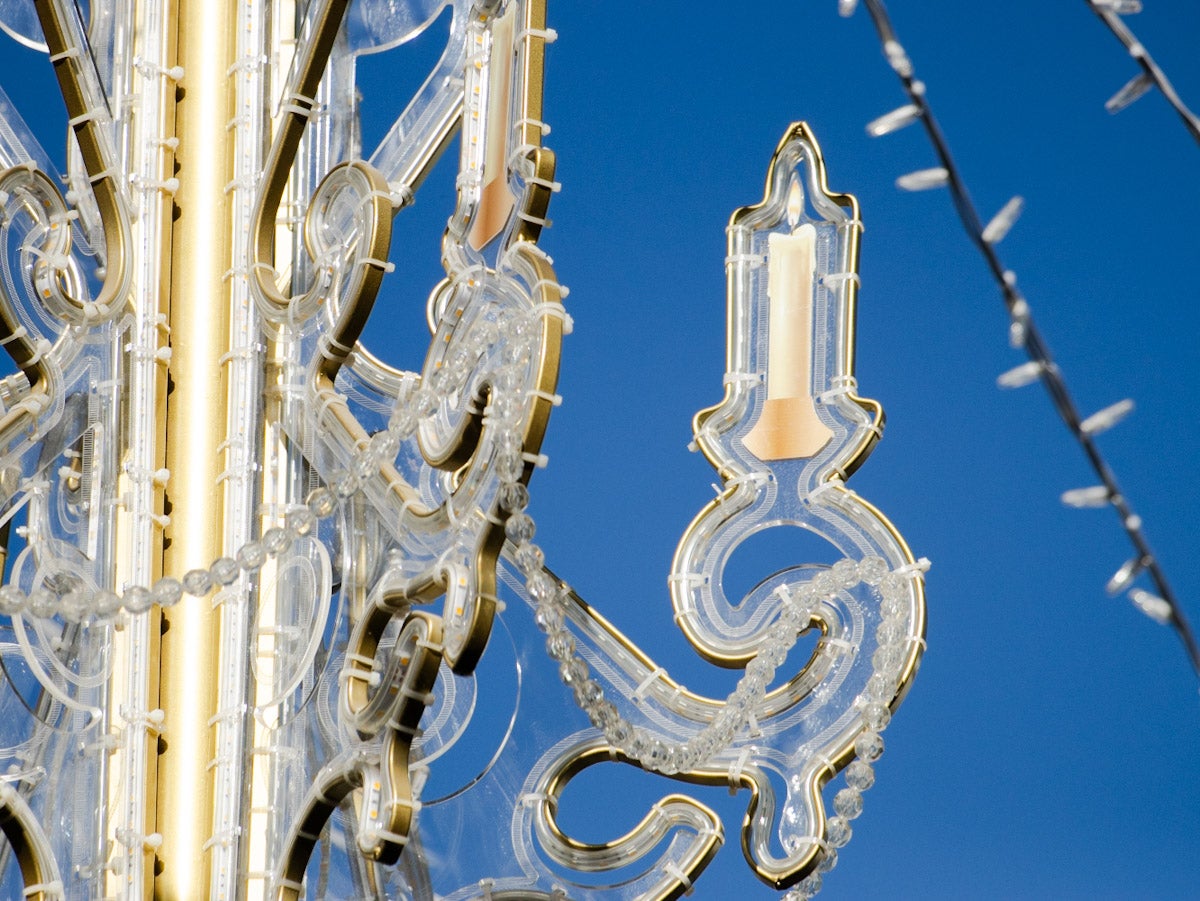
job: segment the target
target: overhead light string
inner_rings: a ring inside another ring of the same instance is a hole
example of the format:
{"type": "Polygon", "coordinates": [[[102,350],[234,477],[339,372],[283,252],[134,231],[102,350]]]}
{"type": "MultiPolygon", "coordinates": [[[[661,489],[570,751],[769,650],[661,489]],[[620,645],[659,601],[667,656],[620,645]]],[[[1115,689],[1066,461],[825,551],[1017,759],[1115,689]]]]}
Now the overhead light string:
{"type": "MultiPolygon", "coordinates": [[[[1014,224],[1024,203],[1018,196],[1011,200],[985,225],[980,217],[927,99],[925,83],[916,78],[912,62],[897,37],[882,0],[862,0],[878,33],[885,57],[908,95],[909,103],[868,123],[867,130],[871,136],[883,136],[920,120],[941,165],[900,176],[896,185],[904,190],[924,190],[947,186],[963,227],[983,257],[1002,294],[1010,316],[1010,341],[1015,348],[1024,348],[1030,360],[998,377],[999,387],[1015,388],[1041,381],[1064,422],[1082,448],[1101,484],[1065,492],[1062,501],[1071,507],[1113,507],[1133,548],[1133,556],[1110,578],[1106,589],[1111,596],[1126,593],[1135,607],[1155,621],[1170,626],[1180,635],[1194,672],[1200,677],[1200,646],[1159,561],[1145,537],[1142,519],[1134,512],[1094,439],[1133,411],[1133,401],[1122,400],[1086,418],[1080,416],[1065,379],[1035,323],[1029,304],[1018,287],[1015,273],[1003,265],[995,248],[1014,224]],[[1132,586],[1143,573],[1153,583],[1156,593],[1132,586]]],[[[1116,8],[1134,12],[1130,3],[1087,1],[1126,44],[1135,58],[1184,119],[1190,131],[1200,141],[1200,123],[1180,101],[1166,78],[1120,20],[1116,8]]],[[[858,4],[852,0],[838,0],[839,13],[850,16],[858,4]]]]}
{"type": "Polygon", "coordinates": [[[1161,68],[1123,20],[1123,16],[1142,12],[1141,0],[1085,0],[1089,7],[1123,45],[1142,71],[1135,76],[1105,103],[1106,109],[1112,114],[1118,113],[1156,87],[1175,110],[1194,140],[1200,145],[1200,118],[1187,107],[1161,68]]]}

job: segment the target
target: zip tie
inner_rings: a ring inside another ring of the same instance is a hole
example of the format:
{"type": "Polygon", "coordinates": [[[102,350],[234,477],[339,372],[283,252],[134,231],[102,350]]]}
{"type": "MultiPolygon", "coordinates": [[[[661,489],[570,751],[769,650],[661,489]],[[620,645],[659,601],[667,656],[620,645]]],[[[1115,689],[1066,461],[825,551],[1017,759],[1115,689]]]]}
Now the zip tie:
{"type": "Polygon", "coordinates": [[[230,847],[241,834],[240,827],[232,827],[232,828],[218,832],[213,835],[202,844],[202,851],[206,851],[213,847],[218,845],[226,848],[230,847]]]}
{"type": "Polygon", "coordinates": [[[691,880],[683,871],[674,860],[667,860],[662,866],[663,872],[674,879],[683,887],[685,896],[690,896],[693,892],[693,885],[691,880]]]}
{"type": "Polygon", "coordinates": [[[518,210],[516,214],[519,219],[526,222],[542,226],[548,228],[552,226],[552,221],[548,218],[533,216],[523,210],[518,210]]]}
{"type": "Polygon", "coordinates": [[[355,265],[368,265],[387,273],[392,273],[395,269],[395,264],[388,260],[364,256],[355,261],[355,265]]]}
{"type": "MultiPolygon", "coordinates": [[[[64,897],[64,888],[63,883],[59,880],[43,883],[37,883],[25,886],[23,893],[23,897],[33,897],[41,892],[50,897],[64,897]]],[[[159,836],[159,844],[161,844],[161,836],[159,836]]]]}
{"type": "Polygon", "coordinates": [[[528,398],[537,398],[548,402],[554,407],[560,407],[563,399],[561,395],[547,392],[536,389],[528,389],[525,393],[528,398]]]}
{"type": "Polygon", "coordinates": [[[826,481],[819,484],[805,496],[804,501],[810,504],[815,503],[821,495],[836,488],[846,489],[842,478],[834,477],[826,481]]]}
{"type": "Polygon", "coordinates": [[[837,651],[849,657],[855,655],[858,650],[858,646],[852,642],[842,638],[836,637],[827,637],[822,640],[823,645],[835,651],[837,651]]]}
{"type": "Polygon", "coordinates": [[[93,108],[75,117],[68,119],[68,126],[73,129],[77,126],[94,120],[98,122],[101,120],[101,111],[97,108],[93,108]]]}
{"type": "Polygon", "coordinates": [[[729,792],[731,796],[735,796],[737,791],[737,786],[744,773],[745,767],[749,759],[751,748],[750,746],[744,746],[739,753],[737,757],[730,765],[728,770],[729,788],[729,792]]]}
{"type": "Polygon", "coordinates": [[[525,462],[533,464],[537,468],[546,468],[548,464],[548,456],[544,454],[534,454],[527,452],[522,452],[521,457],[525,462]]]}
{"type": "Polygon", "coordinates": [[[753,373],[737,372],[726,372],[723,377],[723,385],[738,384],[752,384],[756,385],[762,383],[764,378],[764,374],[760,372],[753,373]]]}
{"type": "MultiPolygon", "coordinates": [[[[406,847],[408,841],[408,837],[391,831],[376,827],[369,830],[370,838],[379,839],[406,847]]],[[[412,805],[414,810],[420,805],[412,805]]]]}
{"type": "Polygon", "coordinates": [[[682,584],[686,587],[690,587],[694,585],[702,586],[708,584],[708,578],[702,574],[690,572],[684,573],[673,573],[668,575],[667,580],[669,584],[682,584]]]}
{"type": "Polygon", "coordinates": [[[304,885],[302,881],[298,881],[290,879],[282,875],[278,875],[275,880],[274,886],[298,893],[304,890],[304,885]]]}
{"type": "Polygon", "coordinates": [[[638,685],[633,693],[633,698],[636,703],[641,703],[645,698],[653,684],[659,680],[659,677],[667,675],[666,671],[661,667],[655,667],[638,685]]]}
{"type": "MultiPolygon", "coordinates": [[[[117,174],[111,167],[95,175],[89,175],[88,180],[89,184],[94,185],[111,178],[115,179],[117,174]]],[[[170,179],[167,181],[174,181],[177,189],[178,185],[178,179],[170,179]]]]}
{"type": "Polygon", "coordinates": [[[0,346],[3,346],[15,341],[19,340],[29,334],[23,325],[19,325],[9,336],[0,339],[0,346]]]}
{"type": "MultiPolygon", "coordinates": [[[[558,293],[560,300],[568,296],[570,292],[568,288],[552,278],[542,278],[533,283],[530,288],[531,293],[540,293],[548,287],[558,293]]],[[[536,316],[546,312],[543,308],[557,306],[561,309],[561,303],[553,301],[536,304],[531,310],[536,316]]],[[[565,309],[560,312],[552,310],[551,314],[565,317],[565,309]]]]}
{"type": "Polygon", "coordinates": [[[747,723],[748,737],[753,738],[761,737],[763,734],[762,730],[753,711],[747,712],[747,723]]]}
{"type": "Polygon", "coordinates": [[[919,573],[923,574],[931,568],[931,561],[925,557],[921,557],[911,563],[907,563],[893,570],[899,575],[913,575],[919,573]]]}
{"type": "Polygon", "coordinates": [[[831,289],[835,289],[848,282],[853,282],[857,287],[861,287],[861,279],[858,273],[854,272],[839,272],[827,274],[821,278],[821,283],[831,289]]]}
{"type": "Polygon", "coordinates": [[[766,261],[766,257],[762,254],[748,253],[728,254],[725,259],[725,266],[735,265],[739,263],[746,263],[752,268],[760,268],[766,261]]]}
{"type": "Polygon", "coordinates": [[[48,58],[52,64],[64,59],[76,58],[80,56],[81,52],[79,47],[75,46],[54,54],[50,54],[48,58]]]}
{"type": "Polygon", "coordinates": [[[531,126],[540,130],[543,136],[551,134],[551,127],[544,121],[528,117],[523,117],[514,121],[512,125],[513,129],[519,129],[527,126],[531,126]]]}
{"type": "Polygon", "coordinates": [[[226,73],[227,77],[240,71],[247,70],[252,71],[256,69],[264,68],[268,60],[265,55],[252,56],[244,57],[236,61],[229,66],[226,73]]]}
{"type": "Polygon", "coordinates": [[[531,175],[522,177],[527,184],[532,184],[546,188],[552,192],[556,193],[561,191],[562,187],[562,182],[542,178],[534,175],[531,175]]]}
{"type": "Polygon", "coordinates": [[[549,28],[538,28],[528,27],[518,31],[514,37],[514,42],[518,42],[528,37],[531,37],[544,40],[547,43],[552,43],[557,40],[558,34],[556,30],[549,28]]]}
{"type": "Polygon", "coordinates": [[[836,767],[831,759],[821,751],[814,751],[811,756],[819,763],[823,764],[824,768],[828,771],[829,777],[831,779],[835,778],[838,772],[836,767]]]}

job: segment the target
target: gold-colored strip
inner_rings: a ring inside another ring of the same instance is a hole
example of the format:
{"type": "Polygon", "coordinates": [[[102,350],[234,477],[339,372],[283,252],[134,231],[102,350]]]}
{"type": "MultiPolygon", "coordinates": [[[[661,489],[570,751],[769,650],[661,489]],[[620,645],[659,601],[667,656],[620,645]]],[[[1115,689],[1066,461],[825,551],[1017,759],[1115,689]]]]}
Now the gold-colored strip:
{"type": "MultiPolygon", "coordinates": [[[[167,466],[171,473],[169,497],[171,519],[164,556],[164,573],[180,578],[189,568],[206,568],[222,553],[223,505],[218,485],[227,412],[226,369],[218,364],[228,349],[228,288],[222,277],[231,264],[230,212],[225,189],[232,174],[232,139],[226,125],[235,115],[232,86],[225,76],[236,56],[236,4],[209,0],[179,0],[176,63],[184,68],[187,82],[176,107],[178,187],[172,248],[169,323],[172,339],[170,371],[173,389],[167,400],[167,466]]],[[[215,753],[215,735],[211,722],[217,707],[219,620],[211,598],[187,597],[164,613],[161,646],[160,707],[166,711],[164,749],[159,760],[157,801],[158,829],[163,838],[153,897],[167,901],[182,901],[206,895],[210,883],[209,858],[203,847],[212,834],[213,790],[209,764],[215,753]]]]}

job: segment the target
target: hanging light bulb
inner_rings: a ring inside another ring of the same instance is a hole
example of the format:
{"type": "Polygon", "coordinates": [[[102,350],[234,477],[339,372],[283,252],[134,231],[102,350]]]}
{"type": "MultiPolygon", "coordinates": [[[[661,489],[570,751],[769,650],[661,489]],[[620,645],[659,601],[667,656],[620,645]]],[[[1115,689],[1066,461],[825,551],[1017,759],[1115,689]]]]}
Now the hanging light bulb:
{"type": "Polygon", "coordinates": [[[1143,559],[1139,557],[1134,557],[1125,562],[1110,579],[1106,585],[1106,591],[1109,595],[1114,597],[1127,589],[1143,568],[1143,559]]]}
{"type": "Polygon", "coordinates": [[[1131,105],[1147,93],[1154,85],[1153,79],[1146,72],[1141,72],[1128,82],[1105,103],[1106,110],[1112,114],[1118,113],[1131,105]]]}
{"type": "Polygon", "coordinates": [[[1092,5],[1100,10],[1110,12],[1119,15],[1128,15],[1140,13],[1143,8],[1141,0],[1092,0],[1092,5]]]}
{"type": "Polygon", "coordinates": [[[1003,373],[997,378],[997,384],[999,388],[1012,389],[1019,388],[1031,384],[1039,379],[1046,368],[1041,361],[1033,360],[1022,364],[1003,373]]]}
{"type": "Polygon", "coordinates": [[[895,185],[902,190],[916,192],[945,186],[948,182],[949,178],[947,169],[943,167],[935,167],[909,173],[898,178],[895,185]]]}
{"type": "Polygon", "coordinates": [[[1103,485],[1068,490],[1061,495],[1062,502],[1067,506],[1079,509],[1103,507],[1110,502],[1110,496],[1109,489],[1103,485]]]}
{"type": "Polygon", "coordinates": [[[1141,612],[1160,624],[1166,624],[1170,622],[1172,615],[1172,607],[1166,600],[1144,589],[1135,589],[1129,593],[1130,600],[1141,612]]]}
{"type": "Polygon", "coordinates": [[[1100,434],[1112,428],[1131,413],[1134,408],[1134,402],[1130,399],[1124,399],[1099,411],[1083,420],[1079,426],[1084,435],[1092,436],[1100,434]]]}
{"type": "Polygon", "coordinates": [[[988,223],[982,233],[983,240],[990,244],[996,244],[1003,240],[1017,220],[1023,208],[1024,202],[1023,197],[1015,196],[1006,203],[988,223]]]}
{"type": "Polygon", "coordinates": [[[838,0],[838,9],[839,15],[847,18],[853,15],[856,10],[858,4],[858,0],[838,0]]]}
{"type": "Polygon", "coordinates": [[[921,115],[919,107],[914,104],[906,104],[871,121],[866,127],[867,134],[872,137],[879,137],[899,130],[915,122],[921,115]]]}

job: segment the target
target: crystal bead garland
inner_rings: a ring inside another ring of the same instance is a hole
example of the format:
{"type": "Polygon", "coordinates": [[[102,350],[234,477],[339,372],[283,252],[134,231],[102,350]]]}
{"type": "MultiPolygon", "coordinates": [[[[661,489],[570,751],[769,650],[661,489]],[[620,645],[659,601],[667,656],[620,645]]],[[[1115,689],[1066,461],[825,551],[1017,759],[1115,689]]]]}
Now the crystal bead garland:
{"type": "MultiPolygon", "coordinates": [[[[515,314],[500,330],[506,349],[484,417],[496,431],[497,500],[515,563],[536,606],[534,620],[546,637],[545,648],[578,706],[610,744],[647,769],[667,775],[695,769],[729,748],[765,697],[772,680],[820,604],[861,583],[878,590],[883,618],[876,632],[878,647],[872,658],[872,673],[858,702],[864,729],[854,743],[856,758],[845,770],[846,787],[836,793],[824,840],[827,851],[818,868],[789,891],[784,899],[798,901],[816,896],[824,874],[836,865],[837,853],[852,837],[851,821],[863,812],[862,794],[875,782],[873,765],[883,752],[882,732],[890,722],[890,701],[895,697],[907,652],[910,581],[928,566],[924,561],[892,571],[880,556],[841,560],[809,580],[781,586],[775,591],[782,604],[778,617],[734,689],[711,720],[686,741],[672,742],[623,718],[576,651],[575,641],[566,626],[571,589],[547,573],[542,549],[532,541],[537,527],[526,511],[531,496],[522,482],[521,432],[525,397],[521,394],[522,372],[535,350],[539,321],[531,314],[515,314]]],[[[122,596],[65,579],[35,588],[30,597],[14,584],[0,586],[0,614],[57,615],[70,622],[110,622],[125,614],[142,613],[155,603],[169,608],[185,594],[200,597],[258,571],[269,557],[280,556],[338,509],[340,499],[353,496],[384,459],[392,459],[424,419],[433,416],[441,401],[461,391],[470,376],[469,365],[447,367],[449,374],[426,385],[414,378],[396,400],[386,430],[376,433],[339,476],[311,492],[304,505],[288,510],[283,522],[242,546],[233,557],[220,557],[206,569],[192,569],[179,580],[164,576],[151,587],[129,586],[122,596]]]]}

